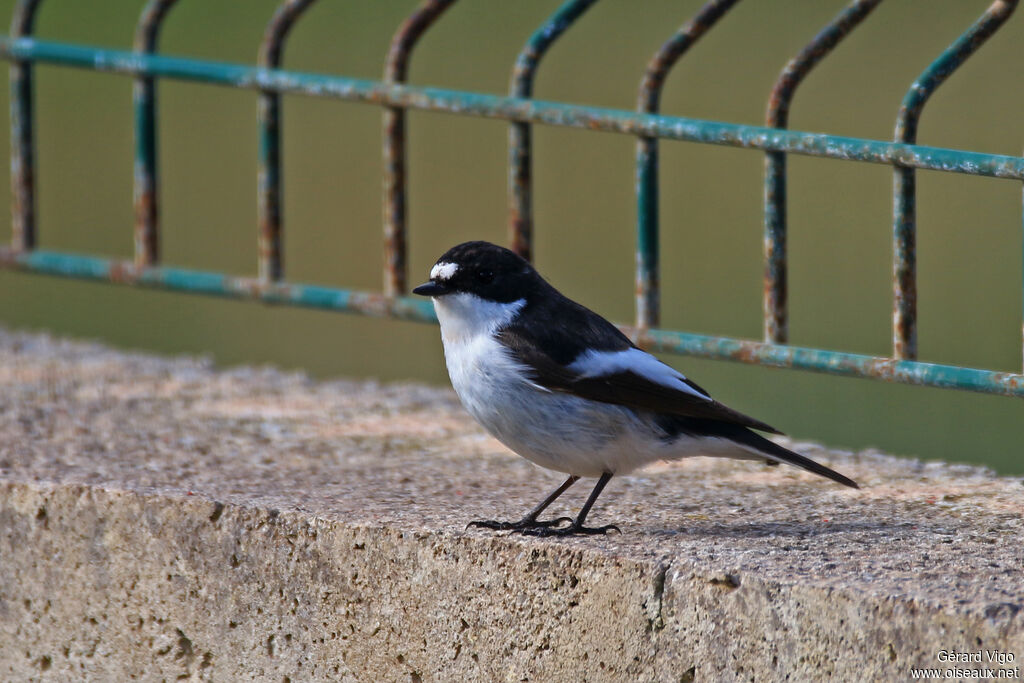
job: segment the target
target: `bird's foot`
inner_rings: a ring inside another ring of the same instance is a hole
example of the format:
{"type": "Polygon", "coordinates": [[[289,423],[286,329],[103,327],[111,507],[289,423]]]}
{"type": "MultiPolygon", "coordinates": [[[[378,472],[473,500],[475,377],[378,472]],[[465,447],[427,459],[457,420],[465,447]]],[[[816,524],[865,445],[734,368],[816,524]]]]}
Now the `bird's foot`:
{"type": "Polygon", "coordinates": [[[550,520],[539,520],[527,518],[515,522],[488,520],[482,520],[472,521],[467,525],[467,529],[472,527],[496,530],[519,532],[528,534],[533,531],[544,530],[550,530],[563,523],[573,523],[572,518],[566,517],[561,517],[550,520]]]}
{"type": "Polygon", "coordinates": [[[612,524],[599,527],[584,527],[574,522],[566,527],[553,527],[520,529],[515,531],[524,535],[542,537],[584,535],[605,535],[612,530],[621,534],[621,529],[616,525],[612,524]]]}

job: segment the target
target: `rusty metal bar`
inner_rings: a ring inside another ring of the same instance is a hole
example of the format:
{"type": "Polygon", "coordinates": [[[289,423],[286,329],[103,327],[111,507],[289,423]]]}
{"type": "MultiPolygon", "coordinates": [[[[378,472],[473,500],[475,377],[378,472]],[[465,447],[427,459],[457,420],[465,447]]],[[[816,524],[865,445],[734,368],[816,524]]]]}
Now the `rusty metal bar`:
{"type": "MultiPolygon", "coordinates": [[[[41,250],[22,252],[0,246],[0,267],[50,275],[187,293],[339,311],[363,315],[429,323],[437,322],[431,302],[418,297],[389,297],[378,293],[283,282],[269,282],[256,278],[234,277],[219,273],[161,266],[139,267],[132,262],[41,250]]],[[[1018,374],[875,357],[858,354],[797,347],[663,330],[622,326],[623,331],[644,349],[776,367],[799,369],[841,376],[870,378],[916,385],[956,389],[1024,398],[1024,374],[1018,374]]]]}
{"type": "MultiPolygon", "coordinates": [[[[787,218],[786,171],[786,155],[781,152],[768,152],[766,156],[765,185],[765,214],[764,341],[780,344],[788,342],[786,222],[787,218]]],[[[854,0],[828,24],[784,67],[771,92],[766,115],[766,124],[775,128],[787,128],[790,105],[797,87],[816,65],[830,53],[882,0],[854,0]]]]}
{"type": "MultiPolygon", "coordinates": [[[[259,278],[264,281],[277,281],[283,277],[282,194],[281,154],[281,96],[279,92],[268,90],[261,90],[258,100],[259,150],[258,157],[258,268],[259,278]]],[[[288,0],[277,8],[265,30],[258,54],[258,62],[263,68],[278,69],[281,64],[285,40],[294,23],[316,0],[288,0]]]]}
{"type": "Polygon", "coordinates": [[[377,293],[293,283],[267,281],[259,278],[230,276],[222,273],[163,266],[138,266],[133,261],[87,256],[42,250],[19,252],[0,246],[0,267],[18,269],[22,271],[101,282],[236,299],[254,299],[269,303],[335,310],[377,317],[387,317],[420,322],[436,322],[432,303],[419,297],[388,297],[377,293]]]}
{"type": "Polygon", "coordinates": [[[983,370],[825,350],[767,343],[757,341],[717,337],[662,330],[640,330],[633,328],[622,328],[639,346],[653,351],[682,354],[711,359],[726,360],[772,367],[798,369],[840,376],[859,377],[904,384],[971,391],[1009,396],[1024,397],[1024,374],[983,370]]]}
{"type": "MultiPolygon", "coordinates": [[[[509,244],[511,249],[525,259],[532,261],[532,238],[533,226],[532,203],[532,154],[531,125],[527,122],[515,122],[510,125],[509,142],[509,244]]],[[[540,61],[550,47],[596,0],[567,0],[531,35],[516,59],[510,87],[510,96],[524,98],[532,98],[534,78],[540,61]]]]}
{"type": "MultiPolygon", "coordinates": [[[[407,210],[406,203],[407,185],[406,162],[406,120],[404,107],[386,107],[383,114],[384,198],[384,232],[385,252],[384,291],[387,296],[398,296],[407,293],[407,210]]],[[[456,0],[426,0],[399,28],[392,39],[387,57],[383,80],[388,83],[402,83],[406,81],[411,53],[417,42],[436,19],[453,4],[456,0]]]]}
{"type": "Polygon", "coordinates": [[[16,39],[0,36],[0,60],[28,60],[102,72],[136,75],[146,74],[187,81],[347,101],[505,120],[520,121],[605,132],[809,156],[859,162],[896,165],[977,176],[1024,180],[1024,157],[908,144],[673,116],[463,91],[397,84],[339,76],[268,69],[248,65],[157,55],[141,55],[126,51],[28,39],[16,39]]]}
{"type": "MultiPolygon", "coordinates": [[[[916,181],[914,169],[897,165],[894,172],[893,265],[894,295],[893,318],[893,356],[898,359],[917,359],[916,223],[916,181]]],[[[934,61],[925,70],[913,83],[901,103],[895,129],[894,141],[912,144],[916,142],[918,124],[923,107],[935,90],[989,38],[1001,27],[1014,11],[1018,0],[996,0],[975,23],[934,61]]]]}
{"type": "Polygon", "coordinates": [[[14,39],[0,36],[0,59],[28,60],[102,72],[136,75],[146,74],[181,80],[241,88],[302,95],[384,106],[393,106],[460,115],[529,122],[555,126],[766,151],[773,151],[850,161],[904,166],[969,175],[1024,180],[1024,157],[916,145],[673,116],[639,113],[632,111],[436,88],[387,83],[339,76],[268,69],[246,65],[158,55],[142,55],[131,52],[29,39],[14,39]]]}
{"type": "MultiPolygon", "coordinates": [[[[134,231],[134,251],[136,264],[141,266],[159,263],[159,198],[156,119],[156,83],[152,76],[144,75],[136,78],[133,90],[135,121],[135,150],[133,195],[135,220],[134,231]]],[[[144,8],[136,28],[133,47],[136,52],[153,55],[157,50],[159,33],[164,19],[177,0],[150,0],[144,8]]]]}
{"type": "MultiPolygon", "coordinates": [[[[636,291],[636,322],[638,327],[656,327],[660,320],[659,230],[658,141],[655,136],[641,136],[638,141],[636,189],[638,208],[636,291]]],[[[739,0],[709,0],[690,21],[683,25],[659,50],[649,62],[640,85],[637,111],[652,114],[659,112],[661,92],[669,71],[683,54],[721,18],[739,0]]]]}
{"type": "MultiPolygon", "coordinates": [[[[29,60],[14,60],[10,66],[11,100],[10,105],[12,133],[11,145],[12,149],[11,175],[12,189],[12,247],[17,251],[28,251],[37,247],[36,213],[35,209],[34,104],[33,63],[29,60]]],[[[10,31],[13,38],[29,37],[33,34],[35,18],[42,0],[19,0],[14,9],[10,31]]]]}

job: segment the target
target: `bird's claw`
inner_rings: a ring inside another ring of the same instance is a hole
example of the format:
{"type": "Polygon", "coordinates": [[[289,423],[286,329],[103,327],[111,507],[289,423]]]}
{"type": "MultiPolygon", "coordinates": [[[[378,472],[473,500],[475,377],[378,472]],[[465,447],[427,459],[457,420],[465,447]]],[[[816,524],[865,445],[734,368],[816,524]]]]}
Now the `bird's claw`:
{"type": "Polygon", "coordinates": [[[561,517],[550,520],[523,519],[516,522],[489,520],[479,520],[468,523],[466,528],[482,528],[494,530],[517,532],[527,534],[537,530],[552,529],[563,523],[567,523],[572,524],[572,518],[566,517],[561,517]]]}
{"type": "Polygon", "coordinates": [[[599,527],[584,527],[573,523],[566,527],[554,528],[532,528],[517,530],[515,531],[524,535],[542,537],[584,535],[605,535],[612,530],[621,534],[621,529],[616,525],[612,524],[599,527]]]}

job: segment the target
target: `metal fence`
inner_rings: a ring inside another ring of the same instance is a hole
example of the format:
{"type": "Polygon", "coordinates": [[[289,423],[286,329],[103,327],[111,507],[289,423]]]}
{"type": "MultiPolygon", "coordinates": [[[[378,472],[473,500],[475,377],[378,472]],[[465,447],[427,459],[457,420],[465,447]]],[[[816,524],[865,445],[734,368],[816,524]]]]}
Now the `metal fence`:
{"type": "Polygon", "coordinates": [[[409,108],[510,120],[509,244],[518,253],[530,259],[533,229],[531,206],[531,126],[538,123],[636,136],[637,268],[636,322],[623,328],[640,346],[653,350],[906,383],[1024,397],[1024,375],[917,361],[915,230],[915,170],[919,168],[1024,181],[1024,158],[915,145],[917,122],[930,95],[1012,15],[1018,0],[998,0],[914,81],[901,104],[892,142],[786,130],[794,90],[808,73],[882,1],[853,0],[784,67],[770,95],[764,127],[659,115],[660,91],[671,68],[738,0],[710,0],[655,53],[641,79],[636,112],[532,99],[533,78],[546,50],[598,0],[568,0],[530,36],[514,65],[509,96],[405,85],[411,51],[420,37],[456,0],[426,0],[394,34],[381,82],[280,70],[281,54],[289,29],[316,0],[288,0],[279,7],[267,27],[256,67],[158,55],[159,27],[178,0],[150,0],[141,14],[131,52],[36,40],[33,36],[33,22],[42,0],[17,0],[9,36],[0,38],[0,56],[11,62],[13,237],[11,247],[0,247],[0,266],[38,273],[427,322],[437,321],[429,302],[407,296],[405,114],[409,108]],[[893,244],[893,355],[887,358],[787,345],[786,176],[787,153],[892,165],[894,173],[893,244]],[[765,231],[764,342],[659,329],[658,144],[663,139],[746,148],[765,152],[765,231]],[[281,190],[281,95],[288,93],[368,103],[382,106],[385,167],[385,270],[383,292],[356,291],[287,282],[283,270],[281,190]],[[259,276],[249,278],[161,265],[155,93],[159,77],[259,90],[259,276]],[[33,78],[35,62],[125,74],[135,78],[135,259],[123,261],[36,249],[33,78]]]}

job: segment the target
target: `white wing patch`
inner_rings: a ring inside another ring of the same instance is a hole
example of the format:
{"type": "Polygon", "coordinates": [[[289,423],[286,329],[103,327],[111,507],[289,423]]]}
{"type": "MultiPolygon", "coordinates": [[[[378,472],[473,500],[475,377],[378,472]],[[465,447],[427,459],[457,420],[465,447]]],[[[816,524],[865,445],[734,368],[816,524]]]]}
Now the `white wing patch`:
{"type": "Polygon", "coordinates": [[[663,363],[653,356],[639,349],[633,348],[615,352],[589,350],[582,353],[569,365],[568,369],[579,374],[581,378],[599,377],[625,371],[632,372],[648,380],[674,390],[682,391],[705,400],[711,400],[709,396],[695,389],[687,383],[684,375],[673,368],[663,363]]]}
{"type": "Polygon", "coordinates": [[[455,263],[439,262],[434,265],[430,272],[430,280],[449,280],[455,275],[459,268],[459,265],[455,263]]]}

